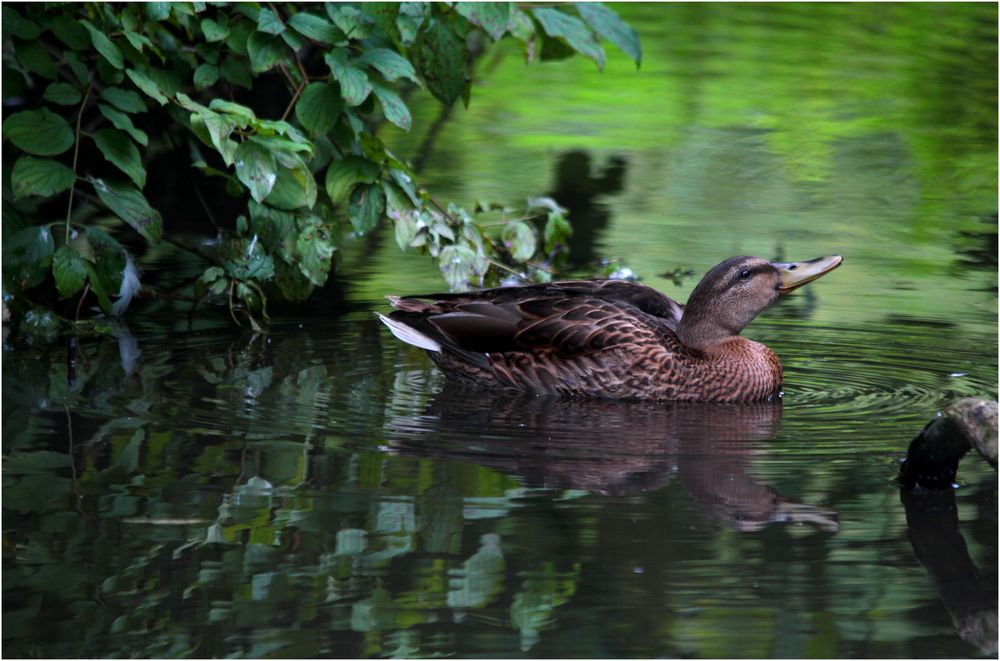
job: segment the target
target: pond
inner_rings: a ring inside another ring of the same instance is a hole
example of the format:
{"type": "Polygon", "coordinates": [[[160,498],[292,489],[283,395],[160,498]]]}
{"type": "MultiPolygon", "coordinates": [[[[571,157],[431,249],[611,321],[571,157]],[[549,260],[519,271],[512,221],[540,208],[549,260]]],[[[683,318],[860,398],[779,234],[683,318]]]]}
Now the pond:
{"type": "MultiPolygon", "coordinates": [[[[441,290],[444,282],[427,257],[399,251],[388,231],[345,242],[337,285],[306,309],[277,311],[267,336],[234,328],[225,313],[168,302],[145,303],[109,336],[45,346],[6,337],[3,358],[3,655],[10,657],[856,657],[995,657],[997,641],[997,475],[975,455],[962,462],[955,491],[902,495],[894,480],[907,444],[936,411],[964,395],[997,398],[997,8],[995,4],[763,5],[615,5],[639,31],[645,52],[641,69],[612,51],[603,74],[583,59],[526,65],[517,50],[500,48],[484,56],[469,110],[457,108],[432,142],[386,127],[385,139],[406,159],[427,150],[422,176],[437,198],[471,206],[481,199],[520,204],[527,197],[550,194],[571,211],[575,269],[586,274],[601,257],[683,302],[702,273],[732,254],[794,259],[841,253],[844,266],[765,311],[743,334],[776,350],[786,369],[783,401],[738,405],[607,402],[519,396],[450,386],[420,350],[398,343],[373,315],[388,308],[383,296],[441,290]]],[[[199,266],[184,256],[162,249],[143,256],[147,279],[170,286],[197,275],[199,266]]],[[[434,100],[417,98],[414,127],[429,127],[439,112],[434,100]]]]}

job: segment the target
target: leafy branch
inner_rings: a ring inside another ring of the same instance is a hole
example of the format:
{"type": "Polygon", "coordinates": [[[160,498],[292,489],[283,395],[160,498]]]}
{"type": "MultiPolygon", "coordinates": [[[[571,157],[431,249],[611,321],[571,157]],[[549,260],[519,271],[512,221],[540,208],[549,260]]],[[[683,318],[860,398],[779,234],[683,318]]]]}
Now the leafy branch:
{"type": "Polygon", "coordinates": [[[304,5],[180,3],[3,5],[5,103],[14,110],[3,123],[3,137],[18,158],[4,183],[5,209],[14,220],[4,224],[4,292],[25,306],[78,296],[77,310],[91,294],[106,314],[120,313],[138,284],[135,265],[118,238],[129,227],[150,245],[161,241],[165,230],[157,199],[146,199],[147,155],[185,149],[204,186],[236,197],[243,211],[219,218],[220,240],[195,288],[195,296],[214,298],[227,305],[235,322],[242,316],[258,329],[270,296],[300,302],[327,282],[343,235],[362,236],[390,223],[400,248],[421,250],[437,260],[450,287],[494,285],[503,278],[548,279],[564,253],[571,227],[559,208],[468,211],[438,204],[418,182],[413,167],[386,148],[375,129],[410,131],[414,120],[406,101],[413,90],[424,90],[449,108],[460,99],[468,105],[472,79],[470,33],[477,32],[490,43],[506,39],[520,42],[527,60],[559,59],[578,52],[604,67],[603,37],[640,63],[641,53],[635,32],[603,5],[520,6],[510,3],[392,3],[304,5]],[[72,216],[77,183],[90,185],[94,202],[122,222],[112,233],[72,216]],[[68,196],[64,231],[57,242],[40,211],[39,201],[68,196]],[[64,116],[75,110],[75,130],[64,116]],[[275,81],[286,94],[271,92],[275,81]]]}

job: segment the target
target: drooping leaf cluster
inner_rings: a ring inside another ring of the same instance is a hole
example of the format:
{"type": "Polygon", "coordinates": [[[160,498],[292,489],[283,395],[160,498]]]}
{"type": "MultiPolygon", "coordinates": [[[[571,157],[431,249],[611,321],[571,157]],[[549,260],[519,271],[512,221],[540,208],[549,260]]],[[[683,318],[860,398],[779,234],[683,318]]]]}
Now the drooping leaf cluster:
{"type": "MultiPolygon", "coordinates": [[[[641,55],[636,34],[611,10],[597,3],[523,9],[511,3],[362,3],[288,4],[179,2],[3,5],[5,144],[8,168],[4,172],[4,291],[15,299],[38,300],[37,289],[54,289],[60,300],[92,292],[105,313],[112,314],[133,281],[120,227],[97,226],[96,220],[111,214],[152,245],[171,234],[154,198],[147,197],[150,159],[165,151],[183,150],[198,173],[196,187],[217,185],[238,201],[238,212],[218,220],[219,238],[194,292],[224,297],[255,324],[253,311],[265,311],[268,295],[301,302],[328,280],[341,233],[367,234],[383,222],[392,222],[399,247],[423,249],[437,259],[450,286],[455,288],[497,281],[504,272],[537,279],[563,250],[570,228],[559,207],[551,204],[539,214],[490,209],[489,223],[452,205],[442,209],[420,185],[410,165],[387,149],[377,132],[387,123],[409,132],[413,124],[408,97],[421,87],[447,106],[470,97],[473,50],[500,38],[520,41],[528,60],[562,58],[578,51],[604,67],[603,36],[639,63],[641,55]]],[[[199,195],[211,218],[213,198],[199,195]]]]}

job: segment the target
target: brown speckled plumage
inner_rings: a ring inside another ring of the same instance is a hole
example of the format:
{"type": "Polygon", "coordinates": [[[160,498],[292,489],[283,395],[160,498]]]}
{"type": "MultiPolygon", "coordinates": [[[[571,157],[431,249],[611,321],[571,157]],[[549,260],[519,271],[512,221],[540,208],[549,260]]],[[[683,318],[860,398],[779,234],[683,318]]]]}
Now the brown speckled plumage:
{"type": "Polygon", "coordinates": [[[390,298],[397,310],[383,320],[398,337],[425,349],[446,375],[458,381],[535,392],[615,398],[720,401],[762,400],[780,392],[783,373],[779,358],[766,346],[737,336],[744,326],[780,295],[835,268],[841,261],[823,263],[778,264],[754,257],[736,257],[712,269],[695,288],[686,307],[644,285],[618,280],[574,281],[462,293],[390,298]]]}

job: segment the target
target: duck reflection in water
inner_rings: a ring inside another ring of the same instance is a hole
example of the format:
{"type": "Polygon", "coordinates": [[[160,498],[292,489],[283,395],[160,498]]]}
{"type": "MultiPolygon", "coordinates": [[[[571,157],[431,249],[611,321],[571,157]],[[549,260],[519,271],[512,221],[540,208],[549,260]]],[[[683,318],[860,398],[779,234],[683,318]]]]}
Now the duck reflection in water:
{"type": "Polygon", "coordinates": [[[420,415],[395,415],[386,420],[390,452],[474,463],[514,475],[530,488],[582,490],[612,496],[628,496],[660,489],[676,478],[703,511],[739,531],[756,531],[772,523],[806,523],[831,532],[839,529],[836,511],[787,499],[770,486],[759,484],[745,473],[752,459],[767,453],[763,443],[775,435],[782,411],[781,401],[745,403],[663,402],[584,400],[468,388],[448,382],[420,415]]]}

